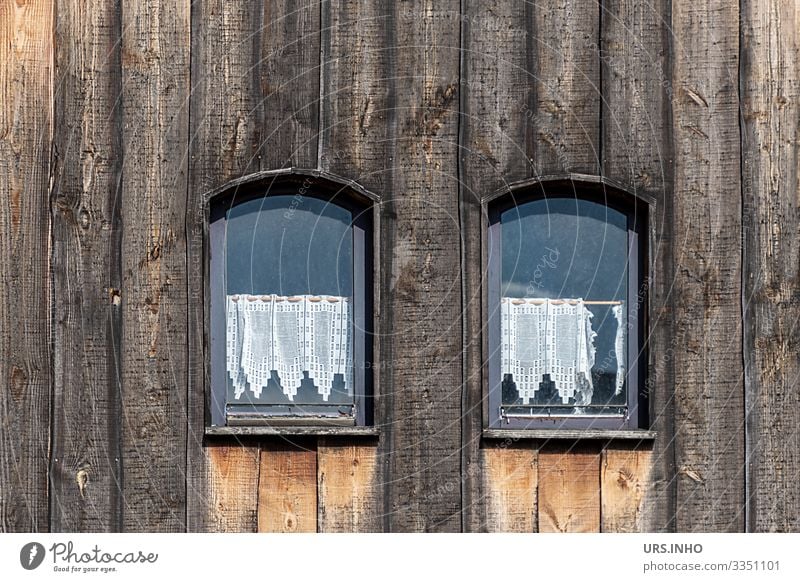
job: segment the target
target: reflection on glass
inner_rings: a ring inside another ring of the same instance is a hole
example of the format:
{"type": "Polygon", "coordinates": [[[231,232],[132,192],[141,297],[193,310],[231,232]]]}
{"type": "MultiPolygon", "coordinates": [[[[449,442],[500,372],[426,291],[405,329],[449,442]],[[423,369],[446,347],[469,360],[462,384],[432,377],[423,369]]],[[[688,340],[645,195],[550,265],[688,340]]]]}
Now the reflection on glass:
{"type": "Polygon", "coordinates": [[[288,413],[300,406],[305,413],[332,409],[342,404],[341,414],[350,414],[353,401],[352,370],[353,218],[351,211],[326,201],[307,196],[265,196],[235,205],[227,211],[225,239],[225,290],[228,302],[226,313],[227,327],[228,403],[270,406],[270,413],[276,413],[275,405],[285,406],[288,413]]]}
{"type": "Polygon", "coordinates": [[[512,345],[516,362],[524,362],[523,366],[517,365],[517,379],[512,372],[513,364],[504,360],[503,369],[502,403],[520,414],[622,414],[627,403],[624,375],[627,360],[627,326],[624,320],[628,300],[628,228],[626,215],[599,203],[570,198],[540,199],[505,210],[501,215],[501,296],[508,305],[501,318],[501,336],[506,339],[506,345],[512,345]],[[514,344],[508,344],[509,334],[513,334],[514,344]],[[567,303],[547,300],[573,300],[567,303]]]}

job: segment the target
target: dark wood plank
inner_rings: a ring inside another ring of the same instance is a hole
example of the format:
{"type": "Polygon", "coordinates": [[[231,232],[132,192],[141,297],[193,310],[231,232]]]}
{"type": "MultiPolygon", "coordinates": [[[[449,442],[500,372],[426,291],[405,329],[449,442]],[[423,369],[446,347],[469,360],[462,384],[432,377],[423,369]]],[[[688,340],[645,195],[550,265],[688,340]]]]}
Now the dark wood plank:
{"type": "Polygon", "coordinates": [[[602,174],[634,192],[647,195],[656,200],[655,211],[649,220],[655,243],[649,251],[655,274],[646,291],[649,304],[649,368],[646,388],[649,394],[651,411],[650,426],[658,434],[653,451],[653,465],[642,526],[645,531],[669,531],[674,529],[675,492],[676,488],[673,443],[674,401],[672,397],[674,385],[672,353],[676,350],[671,291],[673,281],[672,250],[672,166],[671,103],[674,93],[671,78],[670,46],[671,38],[667,24],[671,20],[670,3],[664,0],[643,3],[635,0],[608,0],[603,3],[600,51],[603,102],[602,129],[602,174]]]}
{"type": "Polygon", "coordinates": [[[124,531],[182,531],[185,527],[186,491],[187,353],[186,203],[189,132],[188,117],[189,91],[189,1],[140,0],[122,3],[122,54],[124,153],[122,181],[122,215],[124,223],[122,242],[122,374],[124,502],[124,531]]]}
{"type": "Polygon", "coordinates": [[[739,6],[725,2],[699,3],[688,0],[676,0],[671,4],[675,48],[673,72],[674,96],[672,106],[675,153],[674,213],[675,306],[674,319],[676,323],[674,352],[675,398],[675,452],[678,475],[676,525],[677,531],[742,531],[744,527],[745,482],[744,475],[744,422],[741,310],[741,231],[742,221],[738,101],[739,6]]]}
{"type": "Polygon", "coordinates": [[[253,67],[259,91],[257,134],[261,169],[267,170],[293,166],[304,168],[317,167],[320,99],[320,11],[325,7],[321,1],[303,0],[262,0],[263,11],[257,14],[255,34],[256,52],[253,67]]]}
{"type": "Polygon", "coordinates": [[[742,134],[744,225],[744,272],[746,397],[748,414],[747,441],[748,469],[749,531],[800,531],[800,403],[800,327],[798,321],[800,250],[800,211],[798,200],[798,128],[800,89],[800,11],[797,3],[787,0],[766,3],[747,0],[742,3],[742,134]]]}
{"type": "Polygon", "coordinates": [[[207,502],[222,485],[226,499],[250,499],[258,485],[259,446],[229,439],[209,447],[204,445],[206,391],[209,371],[205,351],[208,312],[205,293],[204,240],[206,229],[204,193],[259,169],[259,105],[261,97],[255,73],[259,50],[261,3],[244,1],[199,0],[192,7],[192,64],[190,185],[187,198],[188,306],[188,383],[189,429],[186,465],[187,477],[187,528],[191,531],[252,531],[256,529],[255,507],[225,502],[224,508],[207,502]],[[229,463],[243,457],[255,464],[255,483],[239,475],[231,480],[224,475],[229,463]],[[243,488],[237,495],[235,487],[243,488]]]}
{"type": "Polygon", "coordinates": [[[120,357],[120,254],[121,226],[119,188],[122,160],[121,127],[118,107],[121,91],[119,38],[121,31],[119,5],[115,2],[64,2],[57,4],[56,25],[55,159],[52,207],[52,276],[57,298],[54,302],[53,353],[54,357],[53,434],[51,476],[51,531],[117,531],[121,528],[120,403],[119,365],[120,357]]]}
{"type": "Polygon", "coordinates": [[[50,221],[48,200],[52,130],[53,3],[45,0],[0,3],[0,355],[0,479],[0,532],[48,531],[48,467],[51,378],[49,301],[51,285],[48,274],[50,221]]]}
{"type": "Polygon", "coordinates": [[[258,487],[258,531],[280,533],[312,533],[317,531],[317,457],[316,446],[310,444],[296,445],[285,443],[267,443],[262,446],[258,487]]]}
{"type": "Polygon", "coordinates": [[[646,519],[651,510],[648,506],[654,502],[649,498],[652,494],[650,484],[653,459],[653,452],[648,449],[635,449],[616,447],[609,447],[603,450],[601,464],[601,531],[606,532],[626,533],[647,531],[649,524],[646,519]]]}
{"type": "Polygon", "coordinates": [[[325,533],[342,532],[380,532],[382,527],[382,505],[377,502],[381,499],[380,492],[375,489],[379,487],[378,475],[377,448],[374,444],[365,444],[354,441],[346,442],[329,439],[322,439],[317,447],[318,505],[318,531],[325,533]]]}
{"type": "Polygon", "coordinates": [[[517,533],[534,532],[538,531],[538,509],[537,504],[538,482],[538,454],[531,442],[518,444],[509,441],[489,444],[482,449],[484,490],[486,495],[485,506],[485,527],[477,528],[489,532],[512,532],[517,533]]]}
{"type": "MultiPolygon", "coordinates": [[[[322,5],[321,38],[323,88],[320,127],[319,165],[326,171],[357,182],[381,197],[391,196],[395,161],[393,136],[396,131],[395,113],[396,81],[391,58],[395,51],[393,37],[394,10],[390,3],[373,3],[356,0],[332,0],[322,5]]],[[[387,241],[376,224],[383,250],[376,252],[374,304],[378,314],[374,322],[373,349],[373,364],[370,369],[376,394],[374,401],[374,419],[382,434],[376,449],[378,471],[371,491],[374,496],[372,503],[378,508],[384,522],[373,527],[379,530],[386,529],[389,519],[388,498],[385,494],[389,468],[385,461],[391,446],[387,431],[393,414],[388,396],[389,390],[387,372],[391,356],[383,350],[387,327],[383,319],[383,302],[389,277],[386,271],[387,241]]],[[[386,215],[382,202],[378,213],[386,215]]]]}
{"type": "Polygon", "coordinates": [[[484,305],[485,277],[482,266],[482,220],[481,197],[500,189],[504,184],[529,178],[534,173],[526,152],[526,135],[533,118],[529,103],[533,79],[528,69],[531,59],[529,52],[534,45],[530,40],[531,4],[493,1],[488,3],[467,2],[461,24],[462,34],[461,123],[459,176],[460,180],[459,213],[462,234],[461,259],[463,276],[461,290],[463,329],[462,463],[463,527],[465,531],[481,531],[493,525],[486,523],[486,515],[494,510],[489,506],[490,492],[484,492],[483,487],[487,482],[482,474],[490,468],[483,466],[484,454],[480,446],[485,379],[483,375],[484,350],[483,319],[487,312],[484,305]]]}
{"type": "Polygon", "coordinates": [[[419,0],[394,5],[391,65],[382,75],[394,78],[389,90],[396,96],[391,106],[394,136],[390,158],[392,164],[384,209],[381,256],[383,267],[381,318],[382,330],[381,359],[386,362],[380,388],[389,414],[382,420],[386,423],[386,529],[390,531],[461,531],[461,368],[462,338],[458,202],[457,157],[459,82],[459,2],[448,0],[433,5],[419,0]]]}
{"type": "Polygon", "coordinates": [[[539,509],[538,518],[540,532],[561,533],[600,532],[600,450],[597,446],[568,447],[557,445],[551,445],[539,451],[538,498],[539,509]]]}
{"type": "Polygon", "coordinates": [[[601,101],[600,64],[597,48],[600,26],[600,10],[597,3],[578,0],[554,0],[530,4],[532,22],[528,37],[528,69],[532,78],[532,88],[525,114],[531,122],[526,125],[527,153],[533,167],[533,174],[544,175],[574,172],[597,174],[599,170],[600,150],[600,105],[601,101]]]}

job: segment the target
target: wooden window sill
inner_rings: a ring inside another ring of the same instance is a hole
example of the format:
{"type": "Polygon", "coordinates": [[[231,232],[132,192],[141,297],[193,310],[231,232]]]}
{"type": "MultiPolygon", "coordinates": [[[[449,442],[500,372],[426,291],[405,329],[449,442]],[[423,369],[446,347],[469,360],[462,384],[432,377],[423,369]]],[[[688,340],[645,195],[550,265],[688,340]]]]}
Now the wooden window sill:
{"type": "Polygon", "coordinates": [[[655,439],[657,435],[656,431],[644,430],[621,430],[599,429],[484,429],[482,435],[484,439],[539,440],[599,440],[650,441],[655,439]]]}
{"type": "Polygon", "coordinates": [[[205,429],[205,435],[210,437],[217,436],[223,437],[240,436],[326,436],[359,437],[378,437],[381,431],[375,426],[212,426],[205,429]]]}

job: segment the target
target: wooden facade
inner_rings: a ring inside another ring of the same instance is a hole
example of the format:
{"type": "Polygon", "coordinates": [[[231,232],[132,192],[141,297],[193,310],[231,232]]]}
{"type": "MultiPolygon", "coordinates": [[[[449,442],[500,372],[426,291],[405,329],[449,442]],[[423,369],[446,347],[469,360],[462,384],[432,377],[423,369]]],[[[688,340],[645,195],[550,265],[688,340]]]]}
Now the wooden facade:
{"type": "Polygon", "coordinates": [[[413,0],[374,2],[363,0],[0,0],[0,531],[605,531],[800,531],[800,185],[798,173],[800,106],[800,6],[793,0],[529,0],[413,0]],[[237,178],[282,167],[326,173],[356,182],[380,198],[376,435],[205,435],[205,360],[204,195],[237,178]],[[545,176],[579,180],[605,179],[655,200],[648,343],[652,433],[627,440],[589,432],[492,434],[483,431],[485,307],[482,303],[482,198],[511,184],[545,176]]]}

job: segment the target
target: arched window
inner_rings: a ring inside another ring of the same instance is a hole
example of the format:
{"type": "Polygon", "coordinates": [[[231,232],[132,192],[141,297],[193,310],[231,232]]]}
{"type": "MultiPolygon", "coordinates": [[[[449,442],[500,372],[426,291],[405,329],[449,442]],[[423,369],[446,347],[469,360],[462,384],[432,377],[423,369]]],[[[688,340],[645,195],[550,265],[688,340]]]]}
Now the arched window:
{"type": "Polygon", "coordinates": [[[646,427],[647,420],[644,336],[646,313],[647,203],[600,182],[582,184],[567,180],[533,184],[493,198],[488,204],[489,348],[489,428],[588,428],[617,429],[646,427]]]}
{"type": "Polygon", "coordinates": [[[212,197],[210,204],[210,262],[211,426],[276,425],[339,425],[364,426],[371,423],[371,408],[372,251],[373,211],[371,197],[351,184],[325,179],[317,175],[277,174],[238,185],[212,197]]]}

